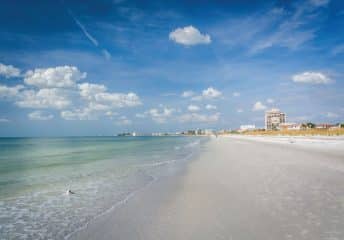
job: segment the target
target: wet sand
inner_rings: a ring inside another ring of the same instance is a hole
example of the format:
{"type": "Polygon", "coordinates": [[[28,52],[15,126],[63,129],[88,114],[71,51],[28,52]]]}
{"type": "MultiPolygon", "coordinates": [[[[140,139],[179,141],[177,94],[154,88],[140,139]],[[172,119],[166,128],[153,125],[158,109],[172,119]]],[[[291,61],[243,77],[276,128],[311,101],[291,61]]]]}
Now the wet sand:
{"type": "Polygon", "coordinates": [[[208,239],[245,240],[259,239],[263,240],[292,239],[327,240],[344,239],[344,161],[343,142],[339,141],[335,146],[310,147],[290,142],[257,141],[253,138],[220,137],[209,141],[203,148],[199,157],[189,163],[185,170],[177,176],[166,177],[155,182],[136,194],[120,207],[113,211],[91,222],[87,227],[71,237],[73,239],[148,239],[152,240],[165,239],[208,239]]]}

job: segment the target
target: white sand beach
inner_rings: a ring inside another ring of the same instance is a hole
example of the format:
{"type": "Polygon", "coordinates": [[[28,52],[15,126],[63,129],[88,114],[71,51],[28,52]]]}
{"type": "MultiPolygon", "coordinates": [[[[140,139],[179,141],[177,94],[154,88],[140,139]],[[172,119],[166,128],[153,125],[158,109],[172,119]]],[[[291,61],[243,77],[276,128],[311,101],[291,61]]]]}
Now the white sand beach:
{"type": "Polygon", "coordinates": [[[319,144],[320,139],[285,141],[275,139],[247,137],[220,137],[211,139],[203,148],[199,157],[189,163],[186,169],[177,176],[166,177],[150,185],[136,194],[120,207],[93,221],[84,229],[71,236],[72,239],[124,239],[128,240],[147,239],[196,239],[207,239],[246,240],[259,239],[263,240],[292,239],[327,240],[344,239],[344,164],[343,139],[336,139],[336,144],[331,144],[332,139],[322,139],[319,147],[308,147],[319,144]]]}

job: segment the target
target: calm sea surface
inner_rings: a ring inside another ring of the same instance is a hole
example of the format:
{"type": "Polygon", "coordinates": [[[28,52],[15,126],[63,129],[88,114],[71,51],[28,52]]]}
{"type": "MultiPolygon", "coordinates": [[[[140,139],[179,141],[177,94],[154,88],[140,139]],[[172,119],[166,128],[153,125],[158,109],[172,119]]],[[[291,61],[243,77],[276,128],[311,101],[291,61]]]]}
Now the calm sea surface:
{"type": "Polygon", "coordinates": [[[184,137],[73,137],[69,138],[0,138],[0,239],[63,239],[84,226],[93,219],[121,205],[139,190],[163,176],[174,174],[186,162],[197,154],[204,138],[184,137]],[[72,190],[75,194],[65,194],[68,189],[72,190]]]}

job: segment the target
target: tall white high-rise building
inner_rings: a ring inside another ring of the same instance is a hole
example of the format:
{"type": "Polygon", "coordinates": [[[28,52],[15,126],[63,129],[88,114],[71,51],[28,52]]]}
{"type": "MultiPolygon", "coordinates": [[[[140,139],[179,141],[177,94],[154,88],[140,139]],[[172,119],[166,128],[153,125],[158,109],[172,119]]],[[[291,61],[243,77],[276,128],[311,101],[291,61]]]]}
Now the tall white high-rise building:
{"type": "Polygon", "coordinates": [[[279,125],[286,122],[286,115],[278,109],[272,109],[270,110],[265,112],[265,128],[266,130],[270,130],[279,129],[279,125]]]}

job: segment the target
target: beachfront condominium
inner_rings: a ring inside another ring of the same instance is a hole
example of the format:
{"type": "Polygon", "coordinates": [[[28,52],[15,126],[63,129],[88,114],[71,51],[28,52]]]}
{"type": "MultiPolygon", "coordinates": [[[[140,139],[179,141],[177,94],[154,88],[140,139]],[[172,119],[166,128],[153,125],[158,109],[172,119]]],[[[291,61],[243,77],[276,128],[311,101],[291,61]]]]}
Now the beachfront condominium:
{"type": "Polygon", "coordinates": [[[265,112],[265,129],[268,130],[272,130],[279,129],[279,125],[286,122],[286,115],[278,109],[275,109],[275,108],[265,112]]]}

